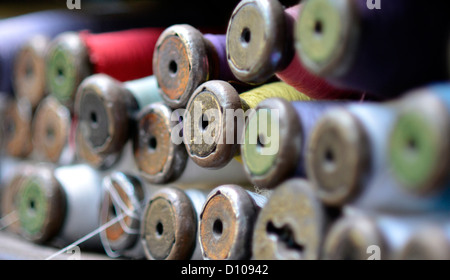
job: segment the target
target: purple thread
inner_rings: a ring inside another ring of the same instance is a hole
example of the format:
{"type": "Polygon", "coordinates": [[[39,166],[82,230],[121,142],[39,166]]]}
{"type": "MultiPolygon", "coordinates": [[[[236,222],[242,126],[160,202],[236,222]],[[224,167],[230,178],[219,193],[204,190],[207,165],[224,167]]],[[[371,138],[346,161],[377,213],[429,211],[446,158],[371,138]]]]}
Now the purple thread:
{"type": "Polygon", "coordinates": [[[219,75],[218,79],[226,81],[236,81],[237,79],[232,73],[230,69],[227,61],[226,44],[226,35],[206,34],[205,33],[204,38],[207,39],[213,45],[217,53],[219,60],[219,75]]]}
{"type": "Polygon", "coordinates": [[[439,0],[425,2],[421,0],[406,0],[382,1],[381,10],[370,10],[367,6],[367,0],[351,0],[355,5],[361,24],[359,41],[354,52],[352,63],[345,73],[336,77],[326,77],[328,81],[339,87],[350,88],[375,94],[380,97],[388,98],[397,96],[410,89],[436,81],[448,80],[447,61],[447,49],[450,31],[450,18],[448,14],[450,7],[450,0],[439,0]]]}

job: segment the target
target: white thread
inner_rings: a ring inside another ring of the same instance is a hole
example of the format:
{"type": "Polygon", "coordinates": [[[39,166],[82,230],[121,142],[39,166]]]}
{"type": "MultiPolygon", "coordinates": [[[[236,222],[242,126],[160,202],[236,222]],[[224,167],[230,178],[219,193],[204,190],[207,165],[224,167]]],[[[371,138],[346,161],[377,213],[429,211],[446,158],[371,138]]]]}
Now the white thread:
{"type": "MultiPolygon", "coordinates": [[[[140,203],[139,203],[131,197],[133,205],[138,208],[134,211],[128,208],[128,207],[117,192],[117,191],[113,186],[111,176],[104,177],[103,184],[106,192],[105,195],[108,194],[110,195],[111,201],[117,214],[121,210],[124,217],[128,216],[129,217],[139,220],[139,216],[135,213],[140,211],[140,203]]],[[[120,254],[113,250],[109,244],[108,240],[104,235],[99,235],[101,240],[105,251],[108,256],[112,258],[116,258],[120,256],[120,254]]],[[[140,233],[138,229],[131,229],[122,218],[119,222],[121,226],[125,233],[130,234],[138,234],[140,233]]],[[[120,176],[120,173],[116,173],[115,176],[116,180],[120,180],[122,184],[128,185],[128,181],[120,176]]],[[[101,214],[108,210],[107,209],[108,205],[106,203],[102,205],[101,214]]],[[[127,188],[130,190],[133,188],[127,188]]],[[[132,187],[131,185],[127,187],[132,187]]]]}
{"type": "Polygon", "coordinates": [[[18,216],[16,215],[16,211],[14,210],[0,219],[0,231],[1,231],[7,228],[11,225],[17,221],[18,221],[18,216]],[[11,217],[11,216],[13,216],[12,220],[11,217]]]}
{"type": "Polygon", "coordinates": [[[52,255],[46,258],[45,260],[50,260],[59,255],[77,246],[96,235],[105,230],[116,223],[125,218],[125,213],[122,213],[122,214],[111,220],[107,223],[98,228],[90,233],[79,239],[73,243],[60,250],[52,255]]]}

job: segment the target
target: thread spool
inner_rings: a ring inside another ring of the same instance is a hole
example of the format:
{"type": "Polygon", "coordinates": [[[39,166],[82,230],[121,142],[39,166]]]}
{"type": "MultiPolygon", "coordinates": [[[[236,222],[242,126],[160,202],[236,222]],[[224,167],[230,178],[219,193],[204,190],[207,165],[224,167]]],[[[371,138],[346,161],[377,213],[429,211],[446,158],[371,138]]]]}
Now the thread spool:
{"type": "Polygon", "coordinates": [[[311,74],[301,63],[295,51],[293,33],[295,22],[301,8],[300,4],[284,9],[278,0],[248,0],[239,2],[230,19],[227,31],[227,46],[228,62],[233,73],[242,81],[250,83],[264,83],[274,75],[281,80],[292,86],[301,92],[315,99],[343,99],[360,97],[361,94],[337,88],[331,85],[323,79],[311,74]]]}
{"type": "Polygon", "coordinates": [[[185,110],[178,110],[172,111],[168,106],[161,103],[153,103],[143,108],[139,113],[137,120],[137,128],[133,142],[134,158],[141,175],[148,183],[161,184],[174,182],[188,184],[197,183],[201,181],[211,184],[220,184],[231,180],[235,183],[247,182],[242,167],[238,162],[231,162],[226,166],[219,170],[207,170],[198,166],[188,157],[183,141],[183,124],[181,120],[185,110]],[[234,174],[231,178],[229,174],[234,174]]]}
{"type": "Polygon", "coordinates": [[[75,102],[75,115],[79,118],[80,139],[87,145],[91,147],[93,152],[102,155],[120,153],[130,138],[134,131],[136,113],[148,104],[160,101],[160,95],[158,91],[155,77],[151,76],[123,83],[105,74],[94,74],[83,81],[78,90],[75,102]]]}
{"type": "Polygon", "coordinates": [[[7,221],[3,224],[0,223],[0,227],[4,227],[10,232],[18,234],[20,230],[20,225],[18,221],[18,214],[15,210],[17,207],[17,200],[16,202],[17,193],[23,181],[31,172],[33,168],[33,162],[23,161],[8,157],[3,157],[0,163],[1,167],[0,174],[1,178],[0,183],[0,214],[2,222],[7,216],[7,221]]]}
{"type": "Polygon", "coordinates": [[[237,185],[223,185],[211,190],[201,211],[199,228],[200,232],[200,243],[204,259],[218,260],[251,259],[251,253],[252,235],[257,216],[261,208],[263,208],[267,200],[265,196],[249,191],[237,185]]]}
{"type": "Polygon", "coordinates": [[[33,146],[36,157],[43,161],[64,165],[70,164],[75,161],[75,157],[74,128],[75,124],[72,120],[70,111],[52,96],[49,96],[42,100],[37,108],[33,118],[32,127],[32,138],[33,146]]]}
{"type": "Polygon", "coordinates": [[[301,179],[290,179],[278,186],[272,193],[257,219],[253,235],[253,255],[255,260],[270,259],[276,260],[295,259],[313,260],[321,258],[321,253],[324,237],[332,218],[322,203],[317,197],[313,188],[308,181],[301,179]]]}
{"type": "Polygon", "coordinates": [[[145,207],[141,231],[142,235],[142,243],[147,258],[153,260],[172,260],[201,259],[202,257],[199,247],[198,240],[198,232],[197,227],[201,208],[206,198],[206,193],[202,191],[193,189],[183,190],[173,186],[169,186],[160,189],[152,195],[145,207]]]}
{"type": "Polygon", "coordinates": [[[70,108],[72,108],[76,91],[81,82],[90,75],[97,73],[104,73],[120,81],[132,80],[145,77],[152,74],[152,55],[156,41],[162,29],[158,28],[140,28],[114,32],[110,32],[93,34],[86,31],[82,32],[66,32],[59,35],[53,40],[49,48],[48,53],[46,70],[49,93],[53,95],[62,103],[70,108]]]}
{"type": "Polygon", "coordinates": [[[298,177],[305,178],[306,174],[305,165],[307,144],[309,140],[311,132],[320,117],[327,111],[335,107],[342,106],[343,103],[337,102],[318,102],[312,101],[308,102],[296,101],[291,102],[278,98],[271,98],[261,102],[256,108],[254,114],[249,115],[249,120],[245,129],[243,144],[241,146],[241,152],[243,164],[247,175],[252,183],[262,188],[273,188],[289,177],[298,177]],[[258,122],[271,121],[270,113],[275,110],[279,114],[278,123],[272,123],[271,126],[278,126],[278,129],[267,126],[265,130],[258,122]],[[277,142],[278,149],[270,154],[263,149],[277,142]],[[267,142],[267,139],[271,139],[269,145],[263,143],[267,142]],[[279,136],[273,135],[274,130],[279,136]],[[259,126],[255,129],[250,126],[259,126]]]}
{"type": "Polygon", "coordinates": [[[450,150],[450,144],[448,140],[450,133],[450,100],[448,96],[450,88],[449,83],[444,83],[421,88],[409,92],[399,103],[399,113],[389,140],[389,164],[394,177],[405,191],[418,195],[431,196],[441,195],[443,190],[447,189],[449,178],[450,160],[445,156],[450,150]]]}
{"type": "MultiPolygon", "coordinates": [[[[30,176],[23,180],[16,197],[18,209],[21,236],[35,243],[54,242],[68,243],[76,240],[100,226],[98,221],[101,197],[101,178],[97,172],[85,165],[74,165],[54,168],[50,165],[37,165],[30,176]]],[[[82,245],[93,249],[101,247],[99,238],[92,238],[82,245]]]]}
{"type": "MultiPolygon", "coordinates": [[[[326,237],[324,249],[324,259],[339,260],[360,260],[374,258],[384,260],[389,260],[398,259],[406,248],[409,240],[413,240],[418,233],[423,229],[440,224],[446,219],[445,216],[438,216],[425,213],[417,215],[391,215],[378,213],[372,213],[356,211],[352,209],[346,209],[345,215],[338,220],[332,227],[326,237]]],[[[437,243],[443,240],[432,240],[427,237],[427,244],[433,246],[434,241],[437,243]]],[[[438,255],[440,250],[433,253],[438,255]]],[[[434,234],[428,237],[437,236],[434,234]]]]}
{"type": "Polygon", "coordinates": [[[309,143],[306,166],[308,177],[317,189],[318,195],[327,205],[336,206],[342,206],[346,203],[358,208],[379,210],[397,213],[405,212],[410,213],[419,213],[425,211],[439,211],[447,209],[448,196],[434,197],[425,199],[408,193],[400,188],[388,166],[388,141],[397,113],[397,107],[394,103],[386,104],[366,103],[364,104],[351,104],[345,107],[331,110],[325,113],[313,130],[309,143]]]}
{"type": "Polygon", "coordinates": [[[445,1],[438,1],[423,8],[420,1],[387,1],[383,4],[381,9],[369,9],[366,0],[339,1],[333,0],[309,0],[304,3],[295,28],[296,48],[302,61],[307,69],[325,78],[331,83],[336,86],[368,92],[382,98],[387,98],[400,94],[409,89],[417,87],[430,82],[446,80],[448,76],[446,63],[447,51],[447,36],[441,34],[449,34],[449,19],[445,12],[449,7],[449,3],[445,1]],[[415,42],[428,42],[423,46],[415,42]],[[412,61],[411,57],[419,57],[412,61]],[[410,25],[414,21],[414,28],[410,25]]]}
{"type": "Polygon", "coordinates": [[[185,107],[191,95],[198,86],[208,80],[216,79],[225,80],[236,80],[229,69],[226,59],[225,35],[202,34],[198,29],[186,24],[179,24],[171,26],[164,31],[159,38],[155,50],[153,60],[153,70],[160,86],[164,102],[174,109],[185,107]]]}
{"type": "Polygon", "coordinates": [[[50,38],[43,35],[37,35],[30,38],[21,48],[16,55],[14,63],[14,68],[13,83],[15,96],[19,99],[26,99],[30,104],[33,109],[37,107],[40,101],[44,98],[46,93],[45,60],[46,51],[50,42],[50,38]]]}
{"type": "Polygon", "coordinates": [[[151,186],[144,185],[139,178],[131,174],[118,171],[114,171],[104,177],[102,183],[103,193],[102,202],[100,208],[100,224],[105,224],[124,212],[126,216],[120,223],[116,223],[100,233],[100,238],[104,249],[109,257],[125,257],[135,259],[142,259],[145,257],[143,247],[140,242],[140,235],[139,231],[141,223],[141,216],[145,202],[154,190],[151,186]]]}
{"type": "Polygon", "coordinates": [[[310,98],[292,88],[291,86],[281,82],[276,82],[264,85],[247,91],[239,95],[238,89],[227,82],[218,80],[213,80],[204,83],[197,88],[193,94],[187,106],[183,124],[184,140],[189,156],[195,163],[202,167],[206,168],[215,169],[220,168],[229,163],[233,158],[239,154],[239,146],[242,142],[242,133],[244,130],[245,119],[249,114],[249,109],[254,108],[262,101],[269,98],[278,97],[291,101],[298,100],[309,100],[310,98]]]}
{"type": "Polygon", "coordinates": [[[18,158],[26,158],[31,155],[33,148],[31,138],[31,129],[33,113],[32,114],[32,109],[29,103],[19,100],[10,100],[5,111],[5,118],[3,121],[3,146],[7,155],[18,158]]]}

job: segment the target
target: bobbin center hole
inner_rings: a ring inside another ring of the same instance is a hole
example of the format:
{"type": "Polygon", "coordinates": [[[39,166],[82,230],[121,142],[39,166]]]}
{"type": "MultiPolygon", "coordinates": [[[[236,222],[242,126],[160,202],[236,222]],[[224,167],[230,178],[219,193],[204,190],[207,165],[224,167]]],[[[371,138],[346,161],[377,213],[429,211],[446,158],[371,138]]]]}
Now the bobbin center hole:
{"type": "Polygon", "coordinates": [[[242,30],[240,39],[243,46],[246,46],[250,43],[251,39],[251,32],[249,28],[247,27],[246,27],[242,30]]]}
{"type": "Polygon", "coordinates": [[[317,19],[314,24],[314,32],[316,36],[322,36],[323,34],[323,24],[322,20],[317,19]]]}
{"type": "Polygon", "coordinates": [[[284,227],[279,228],[274,225],[272,221],[269,221],[266,226],[266,231],[268,235],[272,235],[276,236],[278,243],[284,245],[286,249],[295,250],[301,253],[305,251],[305,246],[296,242],[295,239],[293,230],[287,225],[282,226],[284,227]]]}
{"type": "Polygon", "coordinates": [[[31,60],[28,60],[25,66],[25,76],[28,78],[32,78],[34,76],[34,72],[33,63],[31,60]]]}
{"type": "Polygon", "coordinates": [[[36,212],[37,205],[35,204],[37,204],[35,200],[34,199],[30,199],[29,201],[28,208],[29,212],[33,214],[36,212]]]}
{"type": "Polygon", "coordinates": [[[156,137],[152,136],[150,137],[149,137],[148,141],[147,145],[148,143],[148,149],[152,152],[154,152],[156,150],[157,146],[157,141],[156,137]]]}
{"type": "Polygon", "coordinates": [[[222,236],[223,230],[223,224],[221,220],[220,219],[216,219],[213,224],[213,234],[216,239],[218,239],[222,236]]]}
{"type": "Polygon", "coordinates": [[[265,135],[261,134],[258,134],[257,139],[257,146],[258,150],[260,150],[266,147],[266,139],[265,135]]]}
{"type": "Polygon", "coordinates": [[[177,63],[173,60],[172,59],[169,63],[168,67],[169,73],[169,74],[173,76],[177,74],[178,68],[178,67],[177,63]]]}
{"type": "Polygon", "coordinates": [[[65,71],[63,67],[61,65],[59,68],[58,66],[56,70],[57,78],[60,82],[61,81],[65,79],[65,71]]]}
{"type": "Polygon", "coordinates": [[[407,139],[406,144],[407,153],[408,151],[410,154],[414,154],[416,153],[418,148],[418,144],[417,139],[411,136],[407,139]]]}
{"type": "Polygon", "coordinates": [[[97,113],[94,111],[92,111],[89,116],[92,129],[93,128],[98,128],[98,126],[99,126],[97,113]]]}
{"type": "Polygon", "coordinates": [[[53,142],[55,138],[55,128],[54,130],[53,126],[47,126],[46,131],[46,139],[51,142],[53,142]]]}
{"type": "Polygon", "coordinates": [[[323,155],[323,163],[325,170],[329,171],[330,172],[335,170],[335,166],[336,156],[334,151],[331,147],[327,147],[324,152],[323,155]]]}
{"type": "Polygon", "coordinates": [[[161,237],[163,235],[164,231],[164,227],[161,221],[158,221],[157,225],[156,226],[156,233],[158,237],[161,237]]]}
{"type": "Polygon", "coordinates": [[[209,125],[209,120],[207,115],[206,114],[202,114],[200,119],[199,120],[199,126],[203,131],[207,130],[207,129],[209,125]]]}

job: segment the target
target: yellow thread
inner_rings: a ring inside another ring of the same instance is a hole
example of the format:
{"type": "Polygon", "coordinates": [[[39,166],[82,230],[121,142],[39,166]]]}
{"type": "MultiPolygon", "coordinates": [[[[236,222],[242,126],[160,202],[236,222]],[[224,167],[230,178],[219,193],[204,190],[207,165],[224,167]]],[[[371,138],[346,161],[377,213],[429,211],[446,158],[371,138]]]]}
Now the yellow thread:
{"type": "MultiPolygon", "coordinates": [[[[295,101],[311,101],[312,99],[308,96],[298,91],[294,88],[284,82],[274,82],[256,88],[248,91],[239,95],[243,104],[243,109],[246,110],[250,108],[254,108],[261,102],[266,99],[271,98],[283,98],[290,102],[295,101]]],[[[242,161],[241,155],[237,155],[233,158],[242,164],[243,164],[243,159],[242,161]]]]}
{"type": "Polygon", "coordinates": [[[283,82],[272,82],[274,83],[267,84],[248,91],[244,93],[240,94],[241,101],[244,101],[249,108],[255,108],[258,104],[264,100],[269,98],[273,98],[277,97],[286,99],[288,101],[309,101],[313,99],[300,92],[291,86],[283,82]]]}

